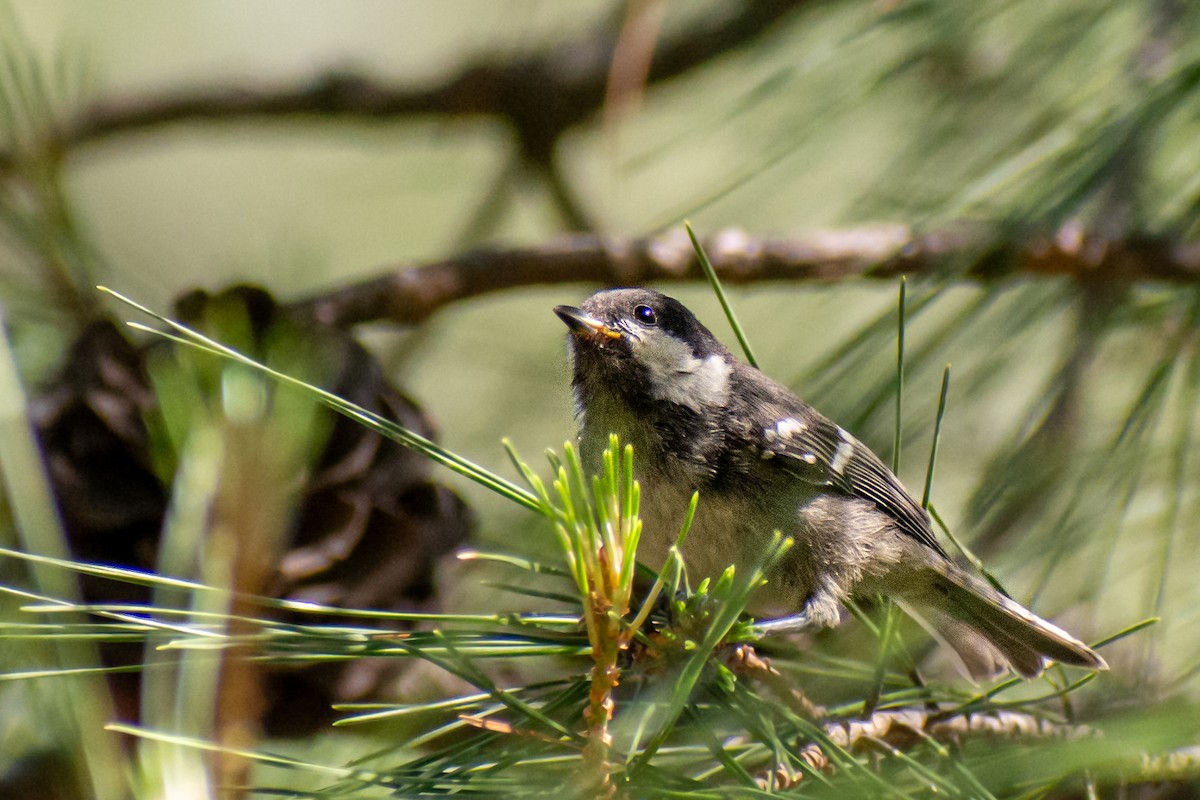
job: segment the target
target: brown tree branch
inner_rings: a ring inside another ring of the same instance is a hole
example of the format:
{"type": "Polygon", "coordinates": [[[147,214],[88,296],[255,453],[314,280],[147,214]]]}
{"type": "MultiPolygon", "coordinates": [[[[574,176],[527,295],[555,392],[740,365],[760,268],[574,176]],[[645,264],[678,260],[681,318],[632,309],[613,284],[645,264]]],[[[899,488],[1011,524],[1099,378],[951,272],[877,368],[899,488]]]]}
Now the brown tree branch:
{"type": "MultiPolygon", "coordinates": [[[[1200,244],[1186,244],[1165,239],[1135,238],[1119,241],[1092,241],[1070,227],[1051,237],[1027,237],[1015,244],[1011,234],[983,226],[963,226],[919,234],[902,225],[891,225],[818,233],[795,239],[756,238],[734,229],[712,236],[702,243],[722,280],[737,284],[767,281],[836,281],[854,278],[890,278],[899,274],[956,276],[985,281],[1017,275],[1070,277],[1079,281],[1119,283],[1159,281],[1187,284],[1200,283],[1200,244]]],[[[482,249],[432,264],[393,267],[379,277],[296,302],[293,309],[326,324],[348,325],[375,320],[414,325],[452,302],[495,291],[537,285],[576,283],[610,286],[697,280],[703,277],[689,241],[681,229],[655,238],[617,239],[590,235],[572,237],[542,247],[482,249]]]]}
{"type": "MultiPolygon", "coordinates": [[[[331,71],[305,84],[291,87],[230,87],[197,88],[100,101],[51,133],[43,147],[59,154],[87,143],[180,122],[214,122],[302,116],[341,119],[379,120],[418,115],[490,115],[507,119],[516,132],[527,160],[544,165],[550,162],[555,145],[566,130],[591,118],[602,107],[612,56],[617,43],[618,28],[608,24],[560,46],[509,63],[478,63],[431,86],[408,88],[363,75],[331,71]]],[[[660,42],[647,75],[648,85],[676,77],[760,37],[807,0],[748,0],[717,8],[713,15],[660,42]]],[[[0,150],[0,174],[18,164],[19,153],[0,150]]]]}
{"type": "MultiPolygon", "coordinates": [[[[594,230],[593,222],[565,178],[556,160],[557,144],[569,129],[591,119],[605,102],[607,85],[620,34],[618,25],[599,26],[576,40],[512,62],[481,62],[432,85],[409,88],[360,74],[331,71],[299,86],[190,88],[152,95],[111,98],[95,104],[28,147],[0,151],[0,178],[17,170],[28,155],[58,159],[82,145],[181,122],[218,122],[303,117],[340,120],[382,120],[427,115],[458,117],[481,115],[505,118],[516,135],[522,165],[545,183],[568,231],[594,230]]],[[[679,76],[762,36],[807,0],[746,0],[720,7],[679,33],[659,40],[645,77],[646,86],[679,76]]]]}

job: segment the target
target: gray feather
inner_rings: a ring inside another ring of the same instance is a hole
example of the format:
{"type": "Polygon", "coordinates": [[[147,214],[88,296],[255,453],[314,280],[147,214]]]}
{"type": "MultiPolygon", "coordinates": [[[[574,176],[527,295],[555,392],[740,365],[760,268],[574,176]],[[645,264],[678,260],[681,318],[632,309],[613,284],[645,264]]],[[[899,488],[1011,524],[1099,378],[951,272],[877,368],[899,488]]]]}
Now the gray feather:
{"type": "Polygon", "coordinates": [[[993,588],[990,584],[949,563],[926,572],[925,591],[906,595],[917,614],[926,616],[940,637],[959,655],[972,678],[978,680],[993,677],[1003,667],[987,669],[987,649],[997,653],[1022,677],[1031,678],[1041,675],[1047,659],[1097,670],[1107,669],[1106,661],[1087,646],[1060,628],[1034,614],[993,588]]]}

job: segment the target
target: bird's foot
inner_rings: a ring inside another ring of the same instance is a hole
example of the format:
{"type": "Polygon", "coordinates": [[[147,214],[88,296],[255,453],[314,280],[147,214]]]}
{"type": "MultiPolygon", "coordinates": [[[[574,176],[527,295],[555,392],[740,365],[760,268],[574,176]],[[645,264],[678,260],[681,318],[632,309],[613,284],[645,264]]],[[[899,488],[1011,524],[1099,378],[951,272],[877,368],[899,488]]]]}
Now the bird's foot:
{"type": "Polygon", "coordinates": [[[815,622],[806,611],[799,614],[756,622],[751,628],[756,635],[762,636],[779,634],[796,633],[822,626],[815,622]]]}

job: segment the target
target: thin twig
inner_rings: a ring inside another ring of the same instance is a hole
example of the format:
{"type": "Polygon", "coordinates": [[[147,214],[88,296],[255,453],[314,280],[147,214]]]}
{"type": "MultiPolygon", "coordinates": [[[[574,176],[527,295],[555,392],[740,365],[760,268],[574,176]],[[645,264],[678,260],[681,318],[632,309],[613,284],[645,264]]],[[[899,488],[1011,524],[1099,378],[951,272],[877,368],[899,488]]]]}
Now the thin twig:
{"type": "Polygon", "coordinates": [[[758,655],[756,650],[750,645],[740,644],[728,651],[725,663],[735,674],[758,681],[769,688],[792,712],[812,722],[818,722],[826,716],[826,710],[813,702],[790,680],[773,667],[768,659],[758,655]]]}

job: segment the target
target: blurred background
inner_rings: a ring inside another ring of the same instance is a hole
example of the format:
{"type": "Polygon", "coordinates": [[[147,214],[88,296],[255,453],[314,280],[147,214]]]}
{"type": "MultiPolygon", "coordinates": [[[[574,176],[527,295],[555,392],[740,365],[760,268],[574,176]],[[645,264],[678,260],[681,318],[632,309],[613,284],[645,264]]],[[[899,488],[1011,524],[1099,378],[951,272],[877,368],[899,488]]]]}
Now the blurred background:
{"type": "MultiPolygon", "coordinates": [[[[530,462],[574,436],[563,327],[549,309],[579,301],[601,285],[595,272],[552,261],[564,242],[595,256],[679,249],[683,219],[712,249],[761,366],[889,459],[896,424],[896,300],[900,273],[908,273],[901,479],[918,494],[924,482],[937,403],[946,364],[953,364],[933,493],[940,518],[1020,601],[1092,642],[1154,617],[1160,621],[1103,651],[1112,667],[1090,701],[1095,708],[1194,701],[1200,664],[1195,427],[1200,312],[1200,12],[1182,0],[998,0],[978,5],[927,0],[744,1],[12,0],[0,3],[0,295],[14,354],[44,445],[61,421],[64,394],[92,409],[106,435],[121,430],[81,375],[79,343],[100,341],[93,324],[137,315],[91,288],[104,284],[144,304],[270,351],[267,329],[289,315],[283,361],[318,384],[367,387],[381,406],[449,449],[515,479],[500,441],[507,436],[530,462]],[[468,264],[483,270],[471,292],[435,285],[431,272],[393,303],[373,280],[434,264],[468,264]],[[524,269],[505,253],[537,254],[545,270],[524,269]],[[319,367],[296,359],[310,346],[329,357],[319,367]],[[233,294],[228,287],[252,283],[270,296],[233,294]],[[344,293],[359,287],[367,298],[348,311],[344,293]]],[[[393,602],[359,596],[361,604],[403,607],[405,602],[469,611],[527,599],[480,588],[476,569],[448,566],[445,555],[461,543],[525,554],[541,553],[553,541],[529,513],[444,469],[399,462],[363,480],[383,506],[399,481],[431,508],[402,548],[420,549],[423,583],[393,602]]],[[[185,458],[189,412],[163,398],[163,374],[139,378],[144,338],[104,347],[101,359],[120,351],[130,375],[114,383],[147,483],[140,543],[107,555],[97,539],[76,556],[148,567],[175,467],[185,458]]],[[[682,299],[731,347],[735,342],[711,291],[692,263],[654,284],[682,299]]],[[[329,422],[305,422],[334,444],[278,447],[306,475],[343,463],[327,449],[356,444],[329,422]]],[[[82,491],[93,509],[97,468],[54,473],[59,494],[82,491]]],[[[302,562],[323,534],[282,534],[272,557],[302,562]]],[[[312,596],[347,603],[356,573],[336,576],[312,596]]],[[[11,742],[28,743],[29,719],[10,715],[3,731],[11,742]]],[[[65,461],[85,433],[61,434],[65,461]]],[[[32,547],[8,524],[4,546],[32,547]]]]}

